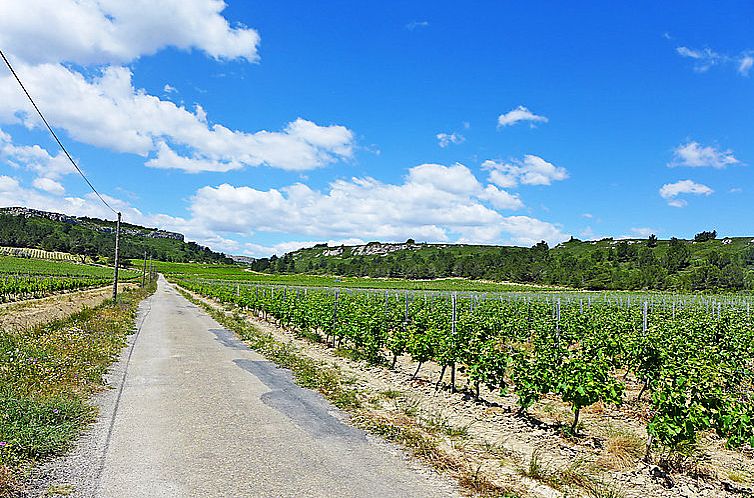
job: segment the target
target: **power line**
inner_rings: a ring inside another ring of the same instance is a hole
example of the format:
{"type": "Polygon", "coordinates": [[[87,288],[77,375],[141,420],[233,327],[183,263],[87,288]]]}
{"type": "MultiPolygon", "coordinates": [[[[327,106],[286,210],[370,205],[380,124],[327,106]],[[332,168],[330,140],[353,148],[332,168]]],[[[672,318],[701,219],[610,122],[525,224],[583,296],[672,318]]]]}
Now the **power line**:
{"type": "Polygon", "coordinates": [[[100,194],[84,174],[68,152],[34,101],[2,50],[0,50],[0,55],[14,77],[49,131],[63,152],[74,167],[91,189],[103,203],[106,206],[115,214],[120,215],[100,194]]]}

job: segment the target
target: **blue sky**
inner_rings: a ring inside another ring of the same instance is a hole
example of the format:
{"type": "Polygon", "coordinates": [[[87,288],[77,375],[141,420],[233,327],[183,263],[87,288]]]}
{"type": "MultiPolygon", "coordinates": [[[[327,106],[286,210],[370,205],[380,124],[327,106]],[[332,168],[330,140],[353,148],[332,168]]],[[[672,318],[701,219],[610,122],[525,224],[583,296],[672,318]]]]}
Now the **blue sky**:
{"type": "MultiPolygon", "coordinates": [[[[184,232],[190,238],[229,253],[263,256],[322,241],[415,240],[529,245],[543,238],[554,245],[572,235],[582,238],[659,235],[688,237],[701,230],[715,228],[723,235],[754,235],[754,224],[746,214],[752,189],[754,72],[754,5],[750,2],[472,2],[251,2],[203,0],[144,2],[33,0],[22,5],[4,1],[0,7],[0,44],[86,174],[131,221],[184,232]]],[[[0,203],[112,218],[66,165],[5,69],[0,74],[0,203]]]]}

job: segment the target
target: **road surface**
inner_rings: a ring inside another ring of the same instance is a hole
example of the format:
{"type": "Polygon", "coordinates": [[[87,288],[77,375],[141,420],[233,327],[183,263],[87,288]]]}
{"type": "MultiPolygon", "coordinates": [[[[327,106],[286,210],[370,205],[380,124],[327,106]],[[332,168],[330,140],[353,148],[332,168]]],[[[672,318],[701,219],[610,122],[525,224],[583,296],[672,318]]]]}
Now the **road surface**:
{"type": "MultiPolygon", "coordinates": [[[[140,329],[121,365],[123,374],[119,386],[110,395],[112,400],[90,438],[99,439],[82,443],[90,449],[73,451],[73,467],[85,461],[87,477],[73,483],[75,495],[118,498],[131,497],[351,497],[450,496],[455,494],[452,486],[429,471],[420,469],[392,445],[372,438],[344,422],[345,417],[318,394],[294,385],[289,371],[279,369],[248,348],[204,312],[181,296],[161,277],[156,293],[141,305],[140,329]]],[[[68,474],[68,480],[76,480],[69,471],[59,472],[65,462],[57,465],[57,484],[68,474]]]]}

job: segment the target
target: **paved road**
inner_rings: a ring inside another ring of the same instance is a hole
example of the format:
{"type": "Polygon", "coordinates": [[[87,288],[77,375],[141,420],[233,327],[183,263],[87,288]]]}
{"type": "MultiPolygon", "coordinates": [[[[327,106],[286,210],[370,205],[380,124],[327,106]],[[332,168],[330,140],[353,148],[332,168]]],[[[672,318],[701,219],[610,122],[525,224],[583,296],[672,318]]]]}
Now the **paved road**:
{"type": "Polygon", "coordinates": [[[278,368],[244,346],[206,314],[181,296],[161,278],[155,295],[143,304],[143,324],[132,350],[125,377],[104,448],[103,463],[94,495],[104,497],[135,497],[354,496],[449,496],[453,491],[447,483],[426,472],[417,471],[395,448],[373,439],[344,423],[342,414],[314,392],[296,387],[287,371],[278,368]]]}

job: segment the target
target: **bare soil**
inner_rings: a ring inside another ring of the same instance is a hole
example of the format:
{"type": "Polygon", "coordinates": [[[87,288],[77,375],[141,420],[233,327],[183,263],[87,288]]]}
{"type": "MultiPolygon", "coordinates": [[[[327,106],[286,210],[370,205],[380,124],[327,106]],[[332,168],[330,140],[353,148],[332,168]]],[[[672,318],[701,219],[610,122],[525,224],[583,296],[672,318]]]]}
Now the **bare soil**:
{"type": "MultiPolygon", "coordinates": [[[[88,290],[53,295],[43,298],[13,302],[0,305],[0,329],[9,330],[26,328],[64,318],[86,307],[93,308],[112,296],[112,285],[88,290]]],[[[119,291],[124,290],[136,284],[120,284],[119,291]]]]}

